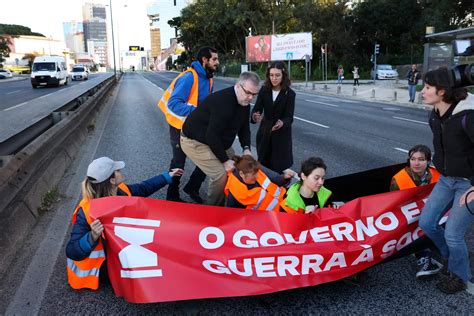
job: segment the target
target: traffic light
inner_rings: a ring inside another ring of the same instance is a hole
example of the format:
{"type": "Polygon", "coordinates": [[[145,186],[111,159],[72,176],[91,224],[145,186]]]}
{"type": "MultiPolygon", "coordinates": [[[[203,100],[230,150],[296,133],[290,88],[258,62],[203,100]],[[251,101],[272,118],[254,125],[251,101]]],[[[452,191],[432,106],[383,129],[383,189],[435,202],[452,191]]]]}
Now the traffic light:
{"type": "Polygon", "coordinates": [[[374,55],[372,54],[370,58],[370,62],[372,62],[373,64],[374,60],[374,55]]]}
{"type": "Polygon", "coordinates": [[[375,54],[377,54],[378,56],[380,49],[380,45],[379,44],[375,44],[375,54]]]}

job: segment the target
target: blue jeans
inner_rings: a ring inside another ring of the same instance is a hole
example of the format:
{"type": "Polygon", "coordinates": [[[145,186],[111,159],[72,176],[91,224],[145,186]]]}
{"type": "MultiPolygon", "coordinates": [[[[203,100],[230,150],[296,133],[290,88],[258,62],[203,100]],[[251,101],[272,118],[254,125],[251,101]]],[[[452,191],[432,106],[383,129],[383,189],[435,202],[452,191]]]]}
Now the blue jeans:
{"type": "Polygon", "coordinates": [[[408,86],[409,96],[410,101],[415,101],[416,91],[416,85],[413,85],[409,84],[408,86]]]}
{"type": "MultiPolygon", "coordinates": [[[[469,212],[466,206],[460,207],[459,204],[460,197],[471,187],[470,181],[464,178],[441,176],[430,195],[421,214],[419,225],[425,233],[433,242],[439,250],[442,257],[448,260],[448,270],[453,273],[466,282],[471,279],[471,274],[468,250],[465,238],[466,233],[474,221],[474,215],[469,212]],[[438,223],[440,219],[449,208],[452,203],[452,207],[445,228],[441,227],[438,223]]],[[[472,212],[474,209],[474,201],[468,204],[472,212]]]]}

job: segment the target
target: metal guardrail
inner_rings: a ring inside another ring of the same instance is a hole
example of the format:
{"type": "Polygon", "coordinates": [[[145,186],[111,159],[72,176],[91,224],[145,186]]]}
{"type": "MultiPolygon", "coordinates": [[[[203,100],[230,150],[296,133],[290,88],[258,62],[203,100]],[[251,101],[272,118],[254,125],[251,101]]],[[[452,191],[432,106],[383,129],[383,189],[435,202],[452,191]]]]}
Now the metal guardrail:
{"type": "Polygon", "coordinates": [[[50,128],[59,122],[63,116],[56,114],[73,111],[95,94],[102,86],[106,85],[109,81],[114,79],[114,74],[109,74],[96,80],[89,80],[89,82],[62,90],[65,93],[58,93],[49,98],[44,98],[37,100],[31,100],[36,102],[34,109],[18,109],[14,111],[3,113],[0,119],[0,150],[0,168],[4,166],[11,156],[18,152],[50,128]]]}

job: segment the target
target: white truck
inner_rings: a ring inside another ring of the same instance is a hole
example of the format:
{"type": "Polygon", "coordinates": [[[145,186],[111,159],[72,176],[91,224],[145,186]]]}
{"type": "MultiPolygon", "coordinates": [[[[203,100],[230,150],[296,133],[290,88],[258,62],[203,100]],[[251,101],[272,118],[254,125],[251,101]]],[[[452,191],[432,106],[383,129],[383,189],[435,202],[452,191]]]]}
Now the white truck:
{"type": "Polygon", "coordinates": [[[31,79],[31,83],[33,88],[37,88],[39,86],[47,86],[49,85],[58,86],[61,84],[68,85],[68,73],[65,58],[58,56],[40,56],[35,58],[32,66],[31,79]]]}

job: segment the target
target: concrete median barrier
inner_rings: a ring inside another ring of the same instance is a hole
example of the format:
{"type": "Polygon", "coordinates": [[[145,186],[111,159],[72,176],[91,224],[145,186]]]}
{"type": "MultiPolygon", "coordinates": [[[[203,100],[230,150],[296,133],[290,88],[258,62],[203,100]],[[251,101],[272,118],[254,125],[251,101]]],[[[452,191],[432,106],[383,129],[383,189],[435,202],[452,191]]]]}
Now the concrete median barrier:
{"type": "Polygon", "coordinates": [[[116,80],[112,79],[101,88],[95,95],[79,106],[76,110],[65,115],[63,119],[54,125],[13,156],[0,171],[0,278],[7,270],[9,265],[15,257],[15,253],[20,250],[24,241],[30,230],[35,224],[40,215],[38,211],[42,198],[47,192],[55,187],[80,149],[82,143],[87,136],[89,125],[93,123],[96,115],[100,110],[111,89],[116,85],[116,80]]]}

